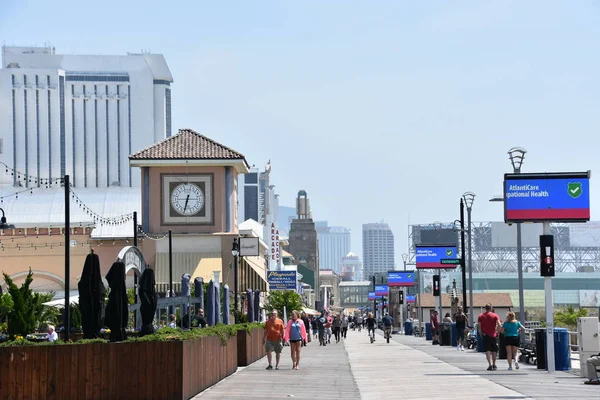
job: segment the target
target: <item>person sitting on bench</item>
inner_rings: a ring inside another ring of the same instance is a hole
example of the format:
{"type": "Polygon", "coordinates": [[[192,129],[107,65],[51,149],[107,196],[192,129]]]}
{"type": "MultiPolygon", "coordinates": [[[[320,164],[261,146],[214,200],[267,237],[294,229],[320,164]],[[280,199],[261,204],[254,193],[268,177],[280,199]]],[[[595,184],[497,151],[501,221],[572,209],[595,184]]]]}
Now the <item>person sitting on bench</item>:
{"type": "Polygon", "coordinates": [[[600,366],[600,352],[598,355],[592,356],[586,360],[588,381],[584,382],[585,384],[596,385],[600,385],[600,380],[598,376],[598,372],[597,370],[600,366]]]}

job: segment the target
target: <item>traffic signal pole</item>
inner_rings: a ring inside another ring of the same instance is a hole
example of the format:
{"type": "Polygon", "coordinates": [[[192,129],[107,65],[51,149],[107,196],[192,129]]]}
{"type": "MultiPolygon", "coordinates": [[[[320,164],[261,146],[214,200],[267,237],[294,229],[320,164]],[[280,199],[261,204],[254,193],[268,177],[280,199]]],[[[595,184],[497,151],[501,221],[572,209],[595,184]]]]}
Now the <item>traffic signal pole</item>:
{"type": "MultiPolygon", "coordinates": [[[[541,266],[540,270],[543,274],[544,278],[545,300],[546,318],[546,367],[548,372],[555,372],[554,340],[553,330],[554,328],[552,278],[554,274],[553,245],[551,237],[550,239],[550,243],[544,243],[541,237],[541,254],[547,257],[541,257],[541,266]],[[545,248],[550,247],[550,252],[545,248]]],[[[543,222],[543,235],[551,235],[550,222],[543,222]]]]}

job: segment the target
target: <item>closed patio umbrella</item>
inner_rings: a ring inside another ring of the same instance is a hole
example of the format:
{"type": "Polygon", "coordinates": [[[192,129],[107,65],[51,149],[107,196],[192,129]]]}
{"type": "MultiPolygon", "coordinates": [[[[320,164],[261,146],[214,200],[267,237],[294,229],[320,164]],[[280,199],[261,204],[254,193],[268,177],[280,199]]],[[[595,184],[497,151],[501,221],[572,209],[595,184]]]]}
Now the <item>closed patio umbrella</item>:
{"type": "Polygon", "coordinates": [[[199,277],[194,278],[195,297],[199,299],[199,303],[195,303],[195,307],[196,311],[199,309],[203,309],[204,307],[204,283],[203,278],[199,277]]]}
{"type": "Polygon", "coordinates": [[[106,290],[102,281],[99,258],[97,254],[91,253],[86,256],[81,277],[78,283],[79,299],[79,305],[81,313],[81,320],[83,332],[83,338],[88,339],[92,339],[100,337],[100,330],[103,326],[104,314],[104,301],[106,290]]]}
{"type": "Polygon", "coordinates": [[[155,280],[154,271],[148,267],[143,272],[139,281],[140,310],[142,321],[140,336],[143,336],[154,333],[153,320],[156,312],[158,297],[155,288],[155,280]]]}
{"type": "Polygon", "coordinates": [[[207,323],[209,326],[213,326],[216,324],[215,313],[215,294],[214,283],[211,279],[208,284],[207,297],[207,306],[205,312],[207,319],[207,323]]]}
{"type": "Polygon", "coordinates": [[[223,288],[223,323],[227,325],[229,324],[230,320],[230,301],[229,299],[230,291],[229,287],[226,283],[223,288]]]}
{"type": "Polygon", "coordinates": [[[126,340],[126,334],[125,330],[128,320],[128,301],[125,283],[125,264],[117,260],[111,267],[106,276],[106,280],[108,281],[110,290],[108,303],[106,308],[105,325],[111,330],[110,335],[110,341],[114,342],[126,340]]]}

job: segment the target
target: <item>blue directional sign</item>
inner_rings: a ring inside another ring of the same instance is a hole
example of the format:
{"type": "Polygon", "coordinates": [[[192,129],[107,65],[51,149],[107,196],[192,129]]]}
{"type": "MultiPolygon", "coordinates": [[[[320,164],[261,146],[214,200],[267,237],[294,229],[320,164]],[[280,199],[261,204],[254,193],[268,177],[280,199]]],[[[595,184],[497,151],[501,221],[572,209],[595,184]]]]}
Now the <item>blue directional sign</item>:
{"type": "Polygon", "coordinates": [[[372,301],[378,299],[376,300],[382,299],[383,296],[379,295],[377,296],[376,297],[375,292],[368,292],[368,300],[372,301]]]}
{"type": "Polygon", "coordinates": [[[590,217],[590,198],[589,171],[580,173],[505,174],[504,181],[504,192],[505,222],[535,222],[552,221],[559,222],[588,221],[590,217]]]}
{"type": "Polygon", "coordinates": [[[417,245],[415,250],[416,256],[416,269],[456,268],[460,261],[457,257],[457,249],[455,245],[429,245],[427,246],[417,245]],[[451,261],[449,260],[459,260],[459,262],[451,261]]]}
{"type": "Polygon", "coordinates": [[[406,302],[409,303],[415,303],[416,301],[416,295],[407,295],[406,298],[406,302]]]}
{"type": "Polygon", "coordinates": [[[297,271],[267,271],[267,279],[269,286],[269,290],[297,290],[297,271]]]}
{"type": "Polygon", "coordinates": [[[388,296],[389,292],[388,286],[386,285],[376,285],[375,288],[375,295],[380,296],[388,296]]]}
{"type": "Polygon", "coordinates": [[[388,271],[388,286],[393,287],[400,287],[415,286],[415,275],[414,271],[388,271]]]}

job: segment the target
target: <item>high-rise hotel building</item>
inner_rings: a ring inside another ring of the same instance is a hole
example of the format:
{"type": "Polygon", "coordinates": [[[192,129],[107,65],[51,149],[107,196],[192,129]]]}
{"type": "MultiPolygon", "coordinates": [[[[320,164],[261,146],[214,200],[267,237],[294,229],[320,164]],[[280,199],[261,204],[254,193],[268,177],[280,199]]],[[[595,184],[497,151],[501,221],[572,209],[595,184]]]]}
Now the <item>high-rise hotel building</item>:
{"type": "Polygon", "coordinates": [[[53,47],[23,47],[3,46],[0,74],[0,159],[10,170],[27,176],[28,180],[9,174],[0,173],[0,184],[9,185],[21,182],[33,186],[48,179],[59,178],[68,174],[74,187],[107,187],[112,186],[133,187],[140,186],[140,173],[132,173],[127,156],[171,135],[171,85],[173,79],[163,56],[159,54],[130,54],[119,56],[91,55],[58,55],[53,47]]]}
{"type": "Polygon", "coordinates": [[[363,250],[363,279],[369,279],[374,275],[387,277],[387,271],[394,270],[395,265],[394,250],[394,235],[387,223],[373,223],[363,224],[362,228],[363,250]]]}

